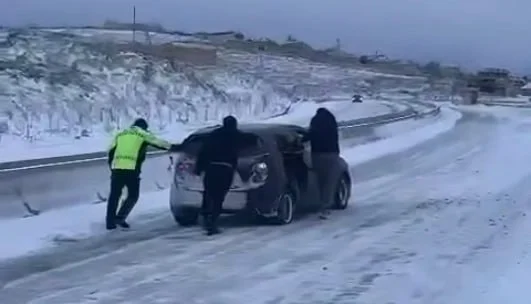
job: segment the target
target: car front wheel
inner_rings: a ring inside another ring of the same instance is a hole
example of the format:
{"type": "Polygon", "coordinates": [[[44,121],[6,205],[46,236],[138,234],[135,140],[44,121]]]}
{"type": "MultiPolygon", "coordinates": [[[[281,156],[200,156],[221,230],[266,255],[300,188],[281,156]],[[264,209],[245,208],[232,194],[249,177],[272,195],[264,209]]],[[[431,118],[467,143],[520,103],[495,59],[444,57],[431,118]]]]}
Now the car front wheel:
{"type": "Polygon", "coordinates": [[[285,191],[280,197],[278,202],[278,206],[277,215],[273,218],[273,222],[278,225],[284,225],[289,224],[293,221],[295,210],[295,196],[292,191],[285,191]]]}

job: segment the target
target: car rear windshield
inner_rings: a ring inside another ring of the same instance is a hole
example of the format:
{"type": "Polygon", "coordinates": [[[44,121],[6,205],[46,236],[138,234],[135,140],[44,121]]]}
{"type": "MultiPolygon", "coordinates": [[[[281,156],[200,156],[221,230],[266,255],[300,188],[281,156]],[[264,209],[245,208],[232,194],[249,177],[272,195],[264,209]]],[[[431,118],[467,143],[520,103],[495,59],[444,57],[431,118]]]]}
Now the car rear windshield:
{"type": "MultiPolygon", "coordinates": [[[[202,134],[198,135],[192,135],[185,139],[183,143],[183,151],[187,154],[197,156],[201,148],[206,141],[208,134],[202,134]]],[[[258,144],[254,144],[244,148],[244,149],[240,150],[239,155],[242,157],[253,156],[264,153],[263,144],[259,139],[258,144]]]]}

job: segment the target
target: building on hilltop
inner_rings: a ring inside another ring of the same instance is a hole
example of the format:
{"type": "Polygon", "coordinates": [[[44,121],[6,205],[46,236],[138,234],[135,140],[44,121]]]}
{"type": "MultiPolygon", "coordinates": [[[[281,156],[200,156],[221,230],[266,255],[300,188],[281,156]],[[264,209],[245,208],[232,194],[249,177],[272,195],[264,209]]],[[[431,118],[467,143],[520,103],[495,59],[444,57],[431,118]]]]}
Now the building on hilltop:
{"type": "Polygon", "coordinates": [[[497,68],[488,68],[478,72],[478,73],[469,80],[468,86],[478,89],[480,93],[498,96],[515,96],[520,93],[520,89],[524,84],[523,79],[511,75],[509,70],[497,68]]]}
{"type": "Polygon", "coordinates": [[[527,83],[527,84],[522,87],[521,86],[520,94],[526,96],[531,96],[531,83],[527,83]]]}

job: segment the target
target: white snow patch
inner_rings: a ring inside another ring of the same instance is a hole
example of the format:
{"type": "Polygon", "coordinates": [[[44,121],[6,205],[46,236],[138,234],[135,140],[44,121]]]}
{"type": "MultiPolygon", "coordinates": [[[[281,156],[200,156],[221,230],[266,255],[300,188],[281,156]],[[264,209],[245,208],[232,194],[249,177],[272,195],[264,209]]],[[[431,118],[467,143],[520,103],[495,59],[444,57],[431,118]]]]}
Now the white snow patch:
{"type": "Polygon", "coordinates": [[[495,266],[496,272],[491,271],[487,274],[483,273],[478,277],[474,277],[472,283],[476,288],[466,288],[464,294],[458,292],[458,296],[462,299],[471,300],[466,303],[472,303],[472,302],[488,304],[508,303],[515,304],[527,304],[530,302],[529,297],[529,284],[531,277],[529,270],[531,266],[531,240],[529,240],[529,232],[531,228],[531,223],[527,220],[521,223],[519,231],[523,233],[518,233],[509,240],[507,247],[499,248],[496,252],[500,259],[495,260],[499,264],[495,266]]]}
{"type": "Polygon", "coordinates": [[[331,111],[336,117],[336,121],[346,121],[386,114],[391,112],[390,108],[384,102],[377,100],[366,100],[362,103],[353,103],[348,99],[344,99],[342,100],[324,102],[302,102],[294,105],[292,111],[285,116],[281,116],[266,120],[269,122],[292,123],[307,126],[319,107],[324,107],[331,111]]]}
{"type": "Polygon", "coordinates": [[[374,132],[376,136],[383,139],[395,136],[398,134],[402,134],[417,129],[423,128],[429,126],[433,126],[434,123],[441,122],[448,119],[443,115],[438,115],[436,116],[432,116],[421,119],[409,119],[392,123],[386,124],[375,128],[374,132]]]}
{"type": "Polygon", "coordinates": [[[388,154],[397,153],[408,149],[423,142],[431,139],[454,128],[455,124],[462,117],[461,113],[455,111],[447,108],[441,108],[441,114],[446,118],[442,120],[409,133],[402,134],[383,140],[359,146],[344,152],[342,156],[352,165],[355,165],[379,158],[388,154]]]}
{"type": "MultiPolygon", "coordinates": [[[[106,204],[88,205],[79,205],[69,208],[59,209],[44,213],[34,217],[29,217],[22,219],[10,219],[0,221],[0,238],[4,244],[0,254],[0,259],[7,259],[25,255],[54,245],[54,241],[73,241],[88,237],[112,232],[106,232],[104,224],[104,220],[106,204]],[[13,238],[13,231],[17,231],[17,237],[13,238]]],[[[140,199],[132,213],[130,222],[134,225],[134,222],[139,220],[139,216],[145,216],[150,213],[159,212],[165,209],[169,209],[169,191],[159,191],[142,195],[140,199]]]]}

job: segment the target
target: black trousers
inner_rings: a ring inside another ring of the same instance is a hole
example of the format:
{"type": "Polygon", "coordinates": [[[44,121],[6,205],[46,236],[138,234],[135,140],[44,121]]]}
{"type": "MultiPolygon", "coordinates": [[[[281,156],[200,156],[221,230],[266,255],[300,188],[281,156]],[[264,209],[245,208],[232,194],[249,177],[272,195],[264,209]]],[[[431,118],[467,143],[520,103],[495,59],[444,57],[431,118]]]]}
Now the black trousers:
{"type": "Polygon", "coordinates": [[[131,170],[120,170],[116,169],[112,170],[111,179],[110,192],[107,205],[106,222],[107,226],[113,226],[118,221],[124,221],[130,213],[137,202],[139,197],[140,185],[140,180],[138,172],[131,170]],[[118,207],[120,198],[124,187],[127,187],[128,195],[117,214],[118,207]]]}
{"type": "Polygon", "coordinates": [[[317,179],[319,187],[321,204],[321,208],[323,211],[332,207],[334,203],[336,186],[337,181],[332,178],[335,176],[339,176],[339,169],[338,162],[339,155],[335,153],[312,153],[312,166],[314,171],[317,175],[317,179]]]}
{"type": "Polygon", "coordinates": [[[205,218],[211,221],[216,221],[221,213],[223,203],[232,183],[234,173],[234,169],[230,166],[214,164],[209,164],[206,169],[203,181],[204,191],[203,190],[202,213],[205,218]]]}

